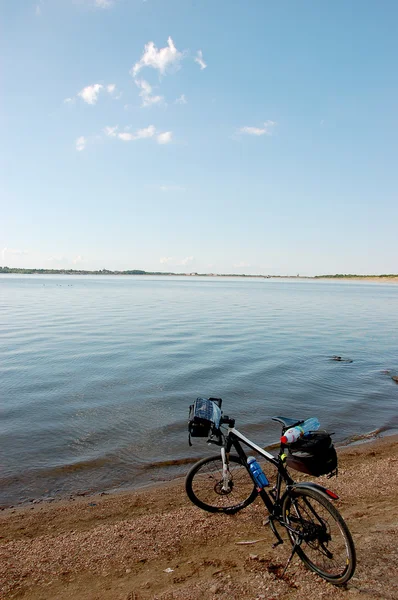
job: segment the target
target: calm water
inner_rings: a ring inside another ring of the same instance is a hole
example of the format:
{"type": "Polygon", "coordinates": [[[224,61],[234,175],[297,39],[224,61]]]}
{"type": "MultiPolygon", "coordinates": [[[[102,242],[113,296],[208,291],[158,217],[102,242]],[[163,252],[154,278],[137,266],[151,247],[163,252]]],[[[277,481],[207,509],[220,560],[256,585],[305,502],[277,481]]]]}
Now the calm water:
{"type": "Polygon", "coordinates": [[[398,386],[381,371],[387,369],[398,375],[398,286],[391,284],[202,278],[19,276],[0,276],[0,504],[14,503],[29,498],[138,486],[183,474],[187,468],[182,459],[203,456],[208,450],[202,440],[189,449],[186,432],[188,405],[198,396],[222,396],[224,412],[237,417],[237,426],[259,443],[275,442],[280,430],[269,418],[276,414],[297,417],[318,416],[323,426],[335,432],[337,441],[381,427],[397,428],[398,386]],[[352,363],[330,361],[334,354],[353,359],[352,363]]]}

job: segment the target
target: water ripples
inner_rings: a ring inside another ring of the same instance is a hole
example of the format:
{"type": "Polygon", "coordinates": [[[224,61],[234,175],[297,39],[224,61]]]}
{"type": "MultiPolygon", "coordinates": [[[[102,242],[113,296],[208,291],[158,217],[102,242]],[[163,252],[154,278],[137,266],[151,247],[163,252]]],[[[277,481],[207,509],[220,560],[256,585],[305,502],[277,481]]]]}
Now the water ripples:
{"type": "Polygon", "coordinates": [[[340,440],[396,423],[398,388],[381,370],[397,368],[398,332],[392,316],[398,312],[398,286],[320,282],[181,278],[63,277],[22,277],[0,276],[0,373],[2,405],[0,444],[2,503],[13,502],[25,497],[73,493],[78,489],[95,490],[137,486],[183,474],[188,462],[209,451],[199,442],[189,451],[186,431],[188,405],[198,396],[222,396],[226,412],[237,418],[237,426],[262,445],[272,443],[279,435],[279,427],[269,419],[276,414],[301,417],[316,415],[340,440]],[[331,361],[334,354],[354,359],[352,363],[331,361]]]}

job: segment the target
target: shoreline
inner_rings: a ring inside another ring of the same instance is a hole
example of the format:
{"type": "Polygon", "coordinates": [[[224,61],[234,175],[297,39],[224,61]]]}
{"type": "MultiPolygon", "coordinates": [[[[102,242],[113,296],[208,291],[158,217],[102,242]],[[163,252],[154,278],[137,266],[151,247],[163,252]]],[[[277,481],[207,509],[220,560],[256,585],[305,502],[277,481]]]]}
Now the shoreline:
{"type": "Polygon", "coordinates": [[[38,269],[26,269],[10,268],[6,271],[4,267],[0,267],[0,275],[27,275],[52,276],[56,275],[67,276],[98,276],[102,277],[107,276],[113,277],[117,276],[128,277],[169,277],[225,279],[225,278],[287,280],[291,281],[300,280],[317,281],[321,280],[332,281],[366,281],[374,283],[398,283],[398,274],[374,275],[357,275],[353,274],[345,275],[336,274],[336,275],[297,276],[287,275],[249,274],[244,274],[200,273],[195,272],[189,273],[159,272],[151,272],[134,270],[130,271],[110,271],[106,270],[98,271],[81,271],[70,269],[60,270],[38,269]]]}
{"type": "MultiPolygon", "coordinates": [[[[103,496],[111,496],[122,494],[128,494],[150,490],[166,485],[171,485],[180,479],[185,476],[177,475],[169,478],[156,481],[150,481],[136,485],[124,486],[119,488],[115,487],[98,489],[78,489],[72,491],[50,495],[33,497],[30,493],[26,498],[10,503],[6,503],[0,504],[0,513],[12,509],[18,510],[42,504],[47,505],[51,503],[57,504],[71,501],[75,501],[81,498],[89,498],[103,496]]],[[[396,428],[386,429],[382,427],[364,434],[353,435],[346,439],[339,442],[335,442],[335,446],[338,451],[348,448],[370,443],[382,438],[398,436],[398,431],[396,428]]],[[[186,465],[186,471],[202,457],[193,456],[174,461],[176,465],[181,466],[186,465]]],[[[271,452],[279,447],[279,442],[264,445],[264,449],[271,452]]]]}
{"type": "MultiPolygon", "coordinates": [[[[185,495],[183,477],[173,481],[130,492],[105,493],[65,500],[6,509],[0,513],[2,528],[0,543],[0,580],[5,600],[16,598],[69,600],[73,598],[85,600],[148,600],[253,599],[258,597],[303,600],[312,597],[344,599],[347,592],[334,587],[304,569],[296,557],[284,580],[277,577],[278,570],[287,560],[289,553],[287,543],[272,551],[273,536],[263,524],[266,513],[259,500],[235,516],[230,516],[205,513],[191,504],[185,495]],[[244,540],[257,542],[247,545],[236,545],[244,540]]],[[[340,476],[336,479],[318,478],[318,482],[329,487],[341,496],[337,504],[353,534],[358,556],[357,571],[348,586],[350,598],[387,599],[398,597],[398,569],[395,540],[398,529],[396,514],[396,499],[398,491],[398,435],[394,434],[338,448],[340,476]]]]}

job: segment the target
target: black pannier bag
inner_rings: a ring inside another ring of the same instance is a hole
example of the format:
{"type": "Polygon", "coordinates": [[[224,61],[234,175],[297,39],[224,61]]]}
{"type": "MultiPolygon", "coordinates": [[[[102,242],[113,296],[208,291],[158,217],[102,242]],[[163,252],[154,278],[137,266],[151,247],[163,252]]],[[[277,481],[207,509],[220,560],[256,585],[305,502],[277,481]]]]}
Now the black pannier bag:
{"type": "Polygon", "coordinates": [[[316,431],[307,434],[295,442],[289,445],[289,449],[287,457],[287,466],[295,470],[317,477],[323,475],[330,474],[337,469],[337,454],[330,435],[326,432],[316,431]]]}
{"type": "Polygon", "coordinates": [[[190,444],[190,437],[209,437],[213,432],[218,430],[219,428],[221,416],[221,398],[211,398],[207,399],[203,398],[197,398],[194,403],[189,408],[189,419],[188,423],[189,439],[190,444]]]}

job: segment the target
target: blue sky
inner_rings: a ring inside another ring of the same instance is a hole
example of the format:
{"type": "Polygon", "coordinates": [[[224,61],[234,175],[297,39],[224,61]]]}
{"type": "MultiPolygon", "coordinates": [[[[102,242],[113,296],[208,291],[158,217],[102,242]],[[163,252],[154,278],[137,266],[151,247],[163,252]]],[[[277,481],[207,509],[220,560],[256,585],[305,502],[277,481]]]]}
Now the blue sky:
{"type": "Polygon", "coordinates": [[[1,105],[0,264],[20,267],[136,269],[185,272],[297,274],[398,272],[397,136],[398,132],[397,2],[354,1],[178,0],[1,0],[2,101],[1,105]]]}

